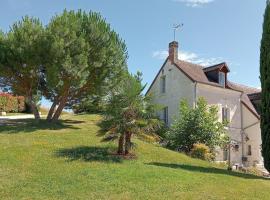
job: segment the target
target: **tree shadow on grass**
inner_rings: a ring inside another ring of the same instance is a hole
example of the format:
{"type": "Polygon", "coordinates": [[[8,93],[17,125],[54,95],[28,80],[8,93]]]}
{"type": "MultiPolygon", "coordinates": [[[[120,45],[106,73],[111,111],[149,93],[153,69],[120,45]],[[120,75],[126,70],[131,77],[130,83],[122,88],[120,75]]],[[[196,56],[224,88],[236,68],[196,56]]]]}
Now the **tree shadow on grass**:
{"type": "Polygon", "coordinates": [[[111,149],[107,147],[102,147],[85,146],[81,146],[77,147],[71,148],[60,149],[54,153],[58,157],[63,157],[67,158],[67,161],[71,161],[82,160],[86,162],[91,162],[95,161],[104,162],[111,162],[118,163],[122,162],[123,158],[120,156],[113,154],[111,149]]]}
{"type": "Polygon", "coordinates": [[[37,130],[52,130],[71,129],[81,129],[78,127],[73,126],[80,123],[83,123],[83,121],[69,120],[59,120],[58,122],[52,123],[48,122],[44,119],[37,121],[34,119],[19,119],[13,120],[15,119],[11,119],[7,120],[0,120],[0,134],[10,134],[25,133],[29,133],[33,132],[37,130]]]}
{"type": "Polygon", "coordinates": [[[105,120],[101,120],[101,121],[96,124],[100,127],[98,128],[100,128],[97,134],[97,136],[102,137],[103,137],[107,134],[110,127],[110,122],[105,120]]]}
{"type": "Polygon", "coordinates": [[[204,173],[217,174],[233,176],[248,179],[264,179],[263,177],[257,176],[250,174],[246,174],[239,172],[230,171],[213,167],[204,167],[191,165],[183,164],[164,163],[154,162],[150,162],[152,163],[147,163],[147,165],[152,165],[162,167],[164,167],[176,169],[180,169],[193,172],[199,172],[204,173]]]}

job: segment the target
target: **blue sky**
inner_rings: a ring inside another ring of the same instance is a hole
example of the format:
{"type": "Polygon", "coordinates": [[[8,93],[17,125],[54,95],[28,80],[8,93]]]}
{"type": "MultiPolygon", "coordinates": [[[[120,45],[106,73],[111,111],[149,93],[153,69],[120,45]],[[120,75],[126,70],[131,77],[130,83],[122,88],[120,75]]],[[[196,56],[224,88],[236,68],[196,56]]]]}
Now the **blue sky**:
{"type": "Polygon", "coordinates": [[[167,52],[169,42],[173,40],[173,31],[172,26],[176,23],[184,23],[183,29],[177,32],[176,38],[180,45],[180,58],[204,65],[209,65],[225,61],[227,62],[231,70],[229,77],[230,80],[256,87],[260,87],[259,74],[259,53],[262,30],[263,15],[265,6],[265,0],[72,0],[23,0],[1,0],[0,15],[0,29],[7,31],[11,24],[25,15],[35,16],[40,18],[43,23],[47,24],[50,19],[54,14],[59,13],[64,9],[79,9],[96,11],[101,13],[102,15],[113,28],[126,42],[128,48],[129,56],[128,64],[131,72],[142,71],[144,75],[144,80],[149,86],[163,62],[167,52]]]}

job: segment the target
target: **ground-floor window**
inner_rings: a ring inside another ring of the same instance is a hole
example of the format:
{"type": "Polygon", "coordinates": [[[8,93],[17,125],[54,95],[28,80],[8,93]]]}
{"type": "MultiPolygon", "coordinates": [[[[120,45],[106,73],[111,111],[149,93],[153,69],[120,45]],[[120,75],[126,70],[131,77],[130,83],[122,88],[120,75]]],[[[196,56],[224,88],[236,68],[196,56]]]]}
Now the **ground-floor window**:
{"type": "Polygon", "coordinates": [[[162,116],[163,114],[162,119],[163,119],[165,124],[168,125],[168,107],[164,107],[163,110],[162,116]]]}
{"type": "Polygon", "coordinates": [[[227,161],[228,159],[228,149],[223,149],[223,161],[227,161]]]}

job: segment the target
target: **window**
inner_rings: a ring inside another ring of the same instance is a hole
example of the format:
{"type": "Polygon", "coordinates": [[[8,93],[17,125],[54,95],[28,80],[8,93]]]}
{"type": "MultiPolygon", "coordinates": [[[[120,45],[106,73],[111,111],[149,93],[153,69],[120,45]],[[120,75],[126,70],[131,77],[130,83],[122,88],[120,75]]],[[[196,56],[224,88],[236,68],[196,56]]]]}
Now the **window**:
{"type": "Polygon", "coordinates": [[[224,123],[228,122],[229,124],[230,120],[230,109],[226,107],[222,107],[222,122],[224,123]]]}
{"type": "Polygon", "coordinates": [[[223,72],[219,72],[219,84],[223,86],[224,88],[225,86],[225,73],[223,72]]]}
{"type": "Polygon", "coordinates": [[[248,145],[248,155],[251,156],[252,154],[252,152],[251,145],[248,145]]]}
{"type": "Polygon", "coordinates": [[[165,124],[168,125],[168,107],[164,107],[166,108],[163,108],[163,113],[162,116],[163,114],[162,118],[165,124]]]}
{"type": "Polygon", "coordinates": [[[166,76],[162,76],[160,80],[160,87],[161,91],[160,89],[161,93],[165,93],[166,91],[166,76]]]}
{"type": "Polygon", "coordinates": [[[223,149],[223,161],[227,161],[228,159],[228,150],[227,149],[223,149]]]}

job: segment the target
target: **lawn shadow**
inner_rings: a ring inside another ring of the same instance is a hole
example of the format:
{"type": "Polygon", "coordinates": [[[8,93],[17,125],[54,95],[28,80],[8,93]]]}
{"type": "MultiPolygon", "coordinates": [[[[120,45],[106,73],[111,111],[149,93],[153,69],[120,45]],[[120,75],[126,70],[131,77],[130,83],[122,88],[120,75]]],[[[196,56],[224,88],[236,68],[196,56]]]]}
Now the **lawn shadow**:
{"type": "Polygon", "coordinates": [[[52,130],[71,129],[81,129],[73,125],[75,125],[81,123],[83,123],[83,121],[69,120],[59,120],[58,122],[52,123],[48,122],[44,119],[39,119],[41,120],[37,121],[34,119],[10,119],[8,120],[0,120],[0,134],[8,134],[25,133],[29,133],[33,132],[37,130],[52,130]]]}
{"type": "Polygon", "coordinates": [[[230,171],[223,169],[212,167],[204,167],[191,165],[183,164],[164,163],[156,162],[152,162],[150,163],[145,163],[148,165],[152,165],[162,167],[164,167],[176,169],[180,169],[188,171],[205,173],[226,175],[238,177],[248,179],[264,179],[263,177],[257,176],[250,174],[245,174],[240,172],[230,171]]]}
{"type": "Polygon", "coordinates": [[[103,137],[107,134],[110,127],[110,122],[105,120],[102,120],[96,124],[98,125],[100,129],[98,131],[97,136],[102,137],[103,137]]]}
{"type": "Polygon", "coordinates": [[[82,160],[86,162],[91,162],[95,161],[104,162],[113,162],[118,163],[122,162],[123,158],[120,156],[113,154],[113,150],[107,147],[103,147],[85,146],[78,146],[80,147],[68,148],[60,149],[54,153],[58,157],[63,157],[67,158],[67,161],[71,161],[82,160]]]}

